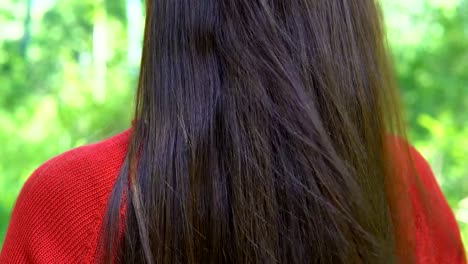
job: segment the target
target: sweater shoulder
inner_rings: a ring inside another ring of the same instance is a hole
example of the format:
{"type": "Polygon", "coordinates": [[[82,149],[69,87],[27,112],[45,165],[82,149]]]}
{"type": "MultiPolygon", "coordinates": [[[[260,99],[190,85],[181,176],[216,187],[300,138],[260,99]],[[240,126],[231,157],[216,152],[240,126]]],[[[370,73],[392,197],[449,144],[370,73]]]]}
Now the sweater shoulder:
{"type": "Polygon", "coordinates": [[[449,205],[443,192],[429,164],[422,154],[410,145],[410,152],[417,174],[412,182],[410,192],[413,198],[412,204],[414,209],[414,213],[416,229],[419,239],[417,238],[417,254],[419,254],[420,263],[466,263],[466,259],[464,247],[461,238],[460,230],[453,212],[449,205]]]}
{"type": "Polygon", "coordinates": [[[33,263],[72,262],[82,263],[95,245],[98,232],[110,193],[125,158],[130,134],[129,130],[99,142],[72,149],[49,160],[35,170],[25,183],[16,202],[0,258],[0,262],[9,260],[5,263],[16,263],[15,260],[26,260],[33,263]]]}
{"type": "MultiPolygon", "coordinates": [[[[417,263],[466,263],[466,259],[458,225],[454,215],[446,199],[428,162],[417,149],[404,139],[396,137],[390,137],[390,149],[398,167],[396,170],[398,177],[402,179],[401,183],[408,188],[409,195],[415,234],[415,252],[417,263]]],[[[402,200],[405,204],[404,209],[409,204],[402,200]]],[[[400,193],[401,197],[406,197],[406,196],[400,193]]]]}
{"type": "Polygon", "coordinates": [[[105,182],[112,181],[108,176],[119,170],[125,156],[127,149],[129,137],[129,130],[123,132],[98,142],[78,147],[67,151],[50,159],[37,168],[28,179],[23,187],[23,191],[27,191],[30,189],[37,189],[41,186],[46,189],[57,188],[64,191],[80,187],[81,184],[87,185],[91,184],[96,185],[103,181],[105,182]]]}
{"type": "Polygon", "coordinates": [[[25,183],[18,200],[25,198],[37,198],[32,201],[39,203],[44,200],[51,200],[49,202],[56,200],[60,200],[62,205],[67,200],[69,206],[80,205],[85,198],[91,197],[95,198],[105,194],[107,189],[112,187],[126,154],[129,136],[129,132],[127,131],[98,142],[86,145],[69,150],[47,161],[34,171],[25,183]]]}

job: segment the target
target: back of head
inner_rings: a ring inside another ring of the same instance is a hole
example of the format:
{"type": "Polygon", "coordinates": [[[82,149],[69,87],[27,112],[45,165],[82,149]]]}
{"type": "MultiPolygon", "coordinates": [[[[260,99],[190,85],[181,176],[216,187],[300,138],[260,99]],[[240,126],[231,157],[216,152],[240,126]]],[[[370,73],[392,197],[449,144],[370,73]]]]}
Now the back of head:
{"type": "Polygon", "coordinates": [[[134,128],[126,161],[113,191],[107,215],[104,236],[108,261],[117,256],[124,263],[391,263],[397,262],[397,252],[391,212],[392,202],[388,193],[389,179],[385,139],[398,118],[394,100],[393,76],[388,64],[379,8],[373,0],[153,0],[147,2],[146,28],[134,128]],[[125,212],[124,222],[119,221],[122,208],[125,212]],[[124,231],[122,240],[118,230],[124,231]]]}

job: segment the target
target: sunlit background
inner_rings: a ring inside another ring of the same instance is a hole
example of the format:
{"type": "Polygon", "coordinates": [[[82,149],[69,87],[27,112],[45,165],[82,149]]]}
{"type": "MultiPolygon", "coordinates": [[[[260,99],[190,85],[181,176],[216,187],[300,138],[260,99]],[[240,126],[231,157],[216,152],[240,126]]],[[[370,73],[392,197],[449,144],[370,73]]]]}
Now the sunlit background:
{"type": "MultiPolygon", "coordinates": [[[[143,26],[143,0],[2,0],[0,7],[0,243],[1,247],[14,203],[21,186],[34,169],[48,159],[68,149],[99,140],[123,130],[129,126],[133,109],[132,105],[138,72],[143,26]]],[[[459,222],[466,245],[468,245],[468,0],[383,0],[390,43],[393,49],[409,130],[410,139],[429,161],[459,222]]]]}

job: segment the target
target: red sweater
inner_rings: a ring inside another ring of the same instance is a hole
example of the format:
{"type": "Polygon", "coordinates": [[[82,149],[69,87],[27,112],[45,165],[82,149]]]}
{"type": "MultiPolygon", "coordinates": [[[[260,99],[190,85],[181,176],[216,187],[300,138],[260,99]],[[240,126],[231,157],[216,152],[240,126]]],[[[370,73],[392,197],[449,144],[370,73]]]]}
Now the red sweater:
{"type": "MultiPolygon", "coordinates": [[[[50,160],[37,169],[24,185],[15,206],[0,258],[0,263],[95,263],[94,257],[96,252],[99,232],[109,196],[126,154],[130,133],[128,130],[105,141],[71,150],[50,160]]],[[[417,263],[444,263],[457,264],[466,263],[465,255],[456,221],[426,161],[417,151],[411,148],[416,167],[425,189],[431,196],[431,201],[437,208],[437,215],[427,215],[421,206],[419,192],[410,191],[414,209],[415,223],[416,255],[417,263]],[[444,224],[439,228],[429,228],[429,220],[444,224]],[[455,235],[447,236],[447,232],[455,235]]]]}

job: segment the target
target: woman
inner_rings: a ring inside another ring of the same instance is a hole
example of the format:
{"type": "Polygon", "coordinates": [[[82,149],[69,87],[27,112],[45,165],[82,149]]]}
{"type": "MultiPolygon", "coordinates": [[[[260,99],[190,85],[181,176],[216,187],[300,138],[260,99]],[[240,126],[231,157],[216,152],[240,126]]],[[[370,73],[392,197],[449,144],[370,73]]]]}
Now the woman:
{"type": "Polygon", "coordinates": [[[456,222],[426,162],[416,150],[404,142],[395,92],[395,81],[386,49],[380,11],[374,0],[171,0],[147,1],[145,36],[135,118],[132,129],[99,143],[72,150],[49,161],[35,171],[23,188],[15,208],[0,259],[1,263],[334,263],[467,263],[456,222]]]}

